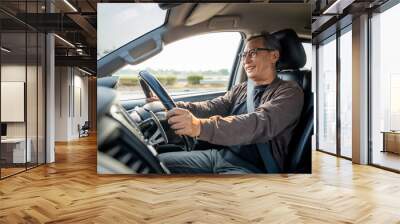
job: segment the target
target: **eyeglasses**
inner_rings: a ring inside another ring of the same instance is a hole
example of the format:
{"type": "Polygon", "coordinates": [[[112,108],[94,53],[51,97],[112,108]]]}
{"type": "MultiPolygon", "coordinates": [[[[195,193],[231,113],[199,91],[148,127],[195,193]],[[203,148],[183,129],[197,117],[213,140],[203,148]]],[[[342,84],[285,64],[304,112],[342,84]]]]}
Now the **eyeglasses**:
{"type": "Polygon", "coordinates": [[[246,52],[246,51],[239,54],[239,56],[241,60],[245,60],[246,59],[248,55],[253,59],[254,58],[257,56],[257,52],[260,51],[274,51],[274,49],[266,48],[256,48],[252,49],[246,52]]]}

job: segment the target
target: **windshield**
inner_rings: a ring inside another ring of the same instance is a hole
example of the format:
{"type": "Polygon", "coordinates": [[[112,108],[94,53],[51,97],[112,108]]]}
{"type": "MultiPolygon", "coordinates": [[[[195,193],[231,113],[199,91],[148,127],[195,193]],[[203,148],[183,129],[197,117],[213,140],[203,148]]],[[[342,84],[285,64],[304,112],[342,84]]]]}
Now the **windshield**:
{"type": "Polygon", "coordinates": [[[145,97],[141,88],[138,82],[137,74],[142,70],[147,70],[154,74],[172,96],[187,94],[221,91],[226,91],[228,87],[231,71],[241,39],[240,33],[236,32],[223,32],[219,33],[210,33],[189,37],[166,45],[160,53],[137,65],[127,65],[112,75],[119,77],[119,83],[118,90],[120,100],[140,99],[145,97]]]}
{"type": "Polygon", "coordinates": [[[159,8],[158,4],[142,3],[130,4],[132,3],[98,3],[98,14],[97,16],[98,20],[97,29],[98,33],[97,38],[97,60],[109,53],[121,47],[131,41],[163,25],[165,21],[167,11],[159,8]]]}

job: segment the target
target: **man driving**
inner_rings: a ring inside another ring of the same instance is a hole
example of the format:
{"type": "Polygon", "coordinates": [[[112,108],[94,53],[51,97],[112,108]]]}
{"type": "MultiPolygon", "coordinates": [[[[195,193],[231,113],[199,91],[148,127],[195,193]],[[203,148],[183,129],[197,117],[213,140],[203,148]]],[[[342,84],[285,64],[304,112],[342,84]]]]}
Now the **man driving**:
{"type": "Polygon", "coordinates": [[[252,104],[248,104],[247,91],[248,86],[247,82],[236,85],[223,96],[208,101],[198,102],[178,102],[177,107],[167,112],[168,122],[176,134],[189,136],[218,145],[227,146],[222,149],[212,149],[197,151],[190,151],[172,152],[160,154],[159,158],[169,169],[173,173],[219,173],[229,174],[262,173],[271,172],[268,167],[269,163],[275,163],[281,173],[285,167],[285,159],[290,149],[288,147],[293,131],[299,119],[304,101],[303,92],[296,82],[282,80],[277,76],[276,65],[280,56],[280,45],[278,40],[272,35],[268,33],[263,34],[251,37],[247,41],[244,51],[240,54],[241,60],[248,78],[254,85],[253,100],[252,104]],[[249,105],[255,106],[252,111],[249,105]],[[263,155],[269,149],[267,156],[263,155]]]}

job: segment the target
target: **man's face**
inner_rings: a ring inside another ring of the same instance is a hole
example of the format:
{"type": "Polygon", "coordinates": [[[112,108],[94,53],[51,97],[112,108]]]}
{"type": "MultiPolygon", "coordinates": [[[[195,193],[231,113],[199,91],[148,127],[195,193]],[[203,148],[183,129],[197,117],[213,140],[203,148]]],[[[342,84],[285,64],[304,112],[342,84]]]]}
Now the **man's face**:
{"type": "MultiPolygon", "coordinates": [[[[243,65],[245,70],[248,77],[254,81],[261,81],[270,78],[271,74],[274,74],[275,70],[275,65],[279,57],[279,53],[280,52],[276,51],[258,50],[253,58],[249,52],[246,57],[242,59],[243,65]]],[[[256,38],[251,40],[247,42],[244,52],[248,52],[253,49],[260,48],[265,48],[264,42],[263,38],[259,37],[261,38],[256,38]]]]}

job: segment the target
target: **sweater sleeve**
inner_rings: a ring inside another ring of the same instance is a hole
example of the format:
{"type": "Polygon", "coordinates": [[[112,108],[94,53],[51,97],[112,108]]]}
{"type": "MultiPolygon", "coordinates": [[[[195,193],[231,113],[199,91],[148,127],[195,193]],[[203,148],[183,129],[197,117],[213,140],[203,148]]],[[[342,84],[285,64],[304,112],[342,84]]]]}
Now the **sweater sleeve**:
{"type": "Polygon", "coordinates": [[[233,105],[235,92],[236,92],[239,86],[235,86],[229,91],[224,95],[210,100],[199,102],[176,102],[176,105],[181,108],[188,109],[194,115],[199,118],[208,118],[215,115],[226,116],[230,113],[231,106],[233,105]]]}
{"type": "Polygon", "coordinates": [[[214,116],[207,119],[201,119],[201,131],[199,139],[215,144],[222,145],[240,145],[260,143],[264,143],[278,135],[283,131],[291,126],[296,124],[298,120],[302,110],[304,98],[302,89],[297,85],[288,85],[276,91],[273,98],[259,106],[255,112],[240,115],[223,117],[224,116],[214,116]]]}

